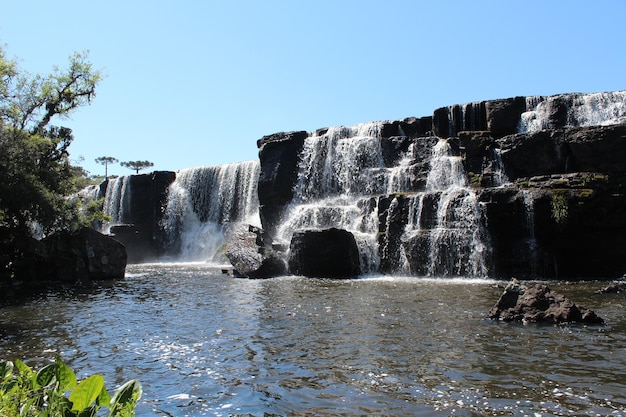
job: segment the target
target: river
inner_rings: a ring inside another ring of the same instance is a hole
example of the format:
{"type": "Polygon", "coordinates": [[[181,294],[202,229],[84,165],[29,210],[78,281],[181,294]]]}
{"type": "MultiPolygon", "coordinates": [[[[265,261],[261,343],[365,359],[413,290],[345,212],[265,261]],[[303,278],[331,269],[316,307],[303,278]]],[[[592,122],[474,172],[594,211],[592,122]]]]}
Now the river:
{"type": "Polygon", "coordinates": [[[490,321],[484,318],[502,291],[502,282],[476,279],[425,279],[401,277],[369,277],[356,280],[334,281],[287,277],[264,280],[238,279],[222,274],[219,267],[197,263],[128,265],[126,279],[92,289],[53,291],[21,302],[3,303],[0,308],[0,358],[21,359],[35,367],[47,362],[58,352],[81,378],[101,372],[110,388],[136,377],[145,390],[137,409],[137,416],[261,416],[265,415],[314,416],[342,415],[439,416],[626,416],[626,296],[595,294],[606,282],[563,283],[549,282],[549,286],[594,311],[607,321],[604,326],[511,324],[490,321]]]}

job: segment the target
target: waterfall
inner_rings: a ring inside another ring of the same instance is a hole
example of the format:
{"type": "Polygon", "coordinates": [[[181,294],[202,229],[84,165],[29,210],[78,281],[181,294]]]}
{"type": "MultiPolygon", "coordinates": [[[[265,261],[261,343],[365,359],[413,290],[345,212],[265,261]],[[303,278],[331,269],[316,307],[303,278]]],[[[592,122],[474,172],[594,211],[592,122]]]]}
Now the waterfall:
{"type": "Polygon", "coordinates": [[[402,256],[404,260],[403,272],[419,273],[429,276],[461,276],[484,277],[487,273],[486,259],[488,252],[486,232],[483,228],[481,207],[473,190],[468,187],[468,181],[463,168],[461,157],[453,156],[448,141],[441,139],[433,148],[429,172],[426,185],[426,191],[408,197],[409,211],[408,220],[402,239],[405,243],[403,247],[405,252],[402,256]],[[411,250],[415,252],[416,248],[420,248],[421,253],[406,253],[411,250]]]}
{"type": "Polygon", "coordinates": [[[130,176],[123,176],[108,180],[103,207],[104,214],[110,217],[111,221],[105,222],[102,226],[102,233],[109,233],[111,226],[127,223],[129,222],[129,215],[131,194],[129,191],[130,176]]]}
{"type": "Polygon", "coordinates": [[[526,230],[528,234],[527,240],[526,240],[529,253],[530,262],[529,269],[530,273],[533,277],[537,275],[538,258],[537,249],[537,244],[535,232],[535,216],[534,197],[531,191],[523,190],[519,190],[522,194],[526,215],[526,230]]]}
{"type": "MultiPolygon", "coordinates": [[[[277,236],[281,243],[288,244],[295,231],[306,229],[340,228],[351,232],[355,237],[361,258],[362,273],[378,272],[381,263],[380,254],[400,259],[399,272],[410,272],[415,275],[448,276],[485,276],[487,270],[485,258],[488,251],[480,206],[474,192],[470,189],[461,158],[453,155],[448,140],[439,140],[433,147],[426,183],[426,190],[418,191],[410,167],[422,164],[416,154],[416,146],[420,143],[425,146],[431,146],[432,140],[413,142],[392,167],[385,167],[381,146],[381,123],[372,123],[355,126],[331,128],[322,135],[310,135],[305,141],[299,164],[298,178],[294,191],[294,197],[278,230],[277,236]],[[391,222],[406,221],[408,220],[402,239],[409,240],[418,235],[428,235],[428,246],[411,249],[405,246],[402,253],[395,252],[396,244],[390,245],[389,240],[379,242],[380,232],[392,240],[391,222]],[[387,211],[387,224],[379,224],[379,197],[392,196],[387,211]],[[411,270],[408,265],[417,257],[427,259],[428,264],[424,271],[411,270]]],[[[396,261],[392,261],[391,269],[397,268],[396,261]]]]}
{"type": "Polygon", "coordinates": [[[101,189],[99,184],[94,185],[90,185],[77,192],[76,195],[83,203],[87,203],[98,200],[102,197],[101,193],[101,189]]]}
{"type": "Polygon", "coordinates": [[[626,123],[626,91],[569,95],[563,96],[559,95],[546,97],[536,96],[527,97],[526,102],[527,111],[522,114],[519,128],[519,132],[533,132],[551,128],[551,118],[557,113],[563,113],[561,117],[565,125],[555,127],[570,127],[577,126],[582,127],[600,125],[608,125],[626,123]]]}
{"type": "Polygon", "coordinates": [[[377,122],[347,127],[332,127],[322,135],[308,137],[305,142],[301,157],[293,201],[288,209],[278,232],[278,238],[288,245],[295,230],[310,229],[320,229],[334,227],[350,231],[356,239],[361,259],[361,270],[365,273],[376,271],[380,262],[377,247],[378,218],[374,196],[385,194],[394,176],[394,170],[384,166],[380,140],[382,124],[377,122]]]}
{"type": "Polygon", "coordinates": [[[379,194],[384,188],[384,173],[382,153],[379,139],[380,124],[372,123],[348,127],[333,127],[321,136],[308,137],[305,143],[299,168],[299,176],[295,191],[295,199],[301,202],[326,198],[331,196],[352,195],[371,195],[379,194]]]}
{"type": "Polygon", "coordinates": [[[259,161],[249,161],[218,166],[190,168],[178,171],[175,180],[170,186],[162,224],[170,246],[180,260],[189,261],[205,260],[218,261],[216,254],[225,242],[225,235],[230,227],[243,223],[260,226],[257,186],[259,173],[259,161]]]}
{"type": "Polygon", "coordinates": [[[505,172],[504,165],[502,158],[501,150],[497,148],[493,148],[492,151],[492,185],[496,187],[505,185],[510,182],[505,172]]]}

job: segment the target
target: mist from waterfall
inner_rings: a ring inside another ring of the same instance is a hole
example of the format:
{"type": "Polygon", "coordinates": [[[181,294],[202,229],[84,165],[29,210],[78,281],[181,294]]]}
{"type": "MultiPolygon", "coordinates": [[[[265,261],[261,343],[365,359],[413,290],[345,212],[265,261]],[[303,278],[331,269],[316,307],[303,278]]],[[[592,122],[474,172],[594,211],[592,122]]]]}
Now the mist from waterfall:
{"type": "Polygon", "coordinates": [[[240,224],[245,223],[260,226],[258,197],[257,190],[259,171],[259,161],[249,161],[218,166],[190,168],[178,171],[174,182],[170,185],[162,225],[167,237],[172,257],[182,261],[220,261],[219,252],[225,241],[228,231],[240,224]]]}

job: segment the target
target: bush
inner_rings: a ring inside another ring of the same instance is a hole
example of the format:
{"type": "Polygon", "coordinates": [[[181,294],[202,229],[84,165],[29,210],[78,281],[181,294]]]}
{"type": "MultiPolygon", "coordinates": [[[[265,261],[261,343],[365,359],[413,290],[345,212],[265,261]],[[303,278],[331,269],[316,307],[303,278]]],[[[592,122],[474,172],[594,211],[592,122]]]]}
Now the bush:
{"type": "Polygon", "coordinates": [[[117,389],[112,398],[104,385],[104,377],[99,374],[92,375],[77,383],[76,375],[58,356],[54,362],[36,371],[32,369],[20,360],[12,361],[0,361],[0,415],[7,417],[94,417],[102,407],[109,409],[108,417],[127,417],[136,415],[134,409],[143,392],[139,381],[135,380],[128,381],[117,389]]]}

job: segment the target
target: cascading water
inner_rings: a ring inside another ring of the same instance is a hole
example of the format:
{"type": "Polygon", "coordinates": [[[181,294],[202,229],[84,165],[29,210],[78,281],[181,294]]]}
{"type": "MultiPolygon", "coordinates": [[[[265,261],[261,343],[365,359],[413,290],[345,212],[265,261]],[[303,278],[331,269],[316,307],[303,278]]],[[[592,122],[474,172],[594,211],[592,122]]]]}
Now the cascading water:
{"type": "Polygon", "coordinates": [[[488,252],[486,233],[482,225],[482,217],[481,208],[474,192],[468,187],[467,180],[460,157],[451,155],[451,149],[447,140],[442,139],[434,146],[430,163],[431,167],[427,180],[426,191],[409,196],[408,222],[402,238],[404,242],[419,240],[424,254],[403,254],[401,258],[405,261],[403,268],[404,272],[420,273],[430,276],[463,276],[482,277],[487,275],[486,259],[488,252]],[[409,258],[423,258],[422,265],[418,267],[409,258]],[[429,209],[425,210],[425,201],[430,205],[429,209]]]}
{"type": "Polygon", "coordinates": [[[381,123],[370,123],[349,127],[332,127],[322,136],[312,136],[306,139],[301,156],[298,181],[295,190],[293,201],[278,232],[278,238],[288,244],[295,230],[310,229],[321,229],[334,227],[350,231],[356,239],[361,259],[361,269],[365,273],[376,270],[379,262],[376,243],[376,235],[378,231],[377,215],[372,197],[383,193],[386,189],[390,170],[384,167],[379,138],[381,123]]]}
{"type": "Polygon", "coordinates": [[[128,222],[131,194],[128,187],[130,180],[130,176],[123,176],[112,179],[109,179],[105,195],[103,208],[105,215],[109,216],[112,219],[102,225],[102,233],[109,233],[110,228],[116,225],[123,224],[128,222]]]}
{"type": "Polygon", "coordinates": [[[177,259],[187,261],[218,261],[217,254],[225,241],[225,235],[231,227],[243,223],[260,226],[257,186],[259,173],[259,161],[249,161],[218,166],[189,168],[177,172],[176,179],[170,186],[162,225],[166,233],[170,247],[176,254],[177,259]]]}
{"type": "Polygon", "coordinates": [[[79,199],[85,203],[88,203],[102,198],[100,185],[90,185],[79,191],[76,195],[79,199]]]}
{"type": "MultiPolygon", "coordinates": [[[[626,91],[571,95],[566,96],[572,100],[563,110],[566,114],[564,118],[566,126],[576,126],[580,127],[626,123],[626,91]]],[[[550,128],[550,117],[563,97],[558,95],[549,97],[535,96],[527,97],[526,102],[527,111],[522,114],[519,128],[519,132],[534,132],[550,128]]]]}
{"type": "MultiPolygon", "coordinates": [[[[427,191],[416,192],[415,183],[409,179],[409,167],[415,163],[415,143],[410,146],[403,157],[392,167],[385,167],[381,146],[381,124],[372,123],[348,127],[331,128],[324,135],[307,137],[302,151],[298,178],[293,201],[278,232],[278,238],[288,243],[295,231],[305,229],[321,229],[334,227],[350,231],[355,236],[361,257],[361,269],[364,273],[377,272],[381,261],[379,253],[379,232],[384,231],[379,224],[378,196],[401,195],[409,201],[408,215],[409,223],[405,231],[407,240],[415,234],[429,233],[429,243],[426,255],[429,260],[426,275],[450,276],[454,275],[486,276],[485,256],[487,252],[479,205],[474,192],[469,189],[460,157],[450,156],[450,145],[443,139],[434,147],[427,182],[427,191]],[[432,203],[435,199],[438,207],[428,225],[421,225],[424,200],[432,203]]],[[[391,227],[394,210],[401,210],[396,197],[387,209],[387,229],[391,227]]],[[[400,253],[405,265],[392,267],[400,270],[394,272],[409,272],[407,254],[400,253]]],[[[387,248],[383,247],[380,252],[384,254],[387,248]]],[[[392,234],[387,230],[384,235],[392,234]]]]}

